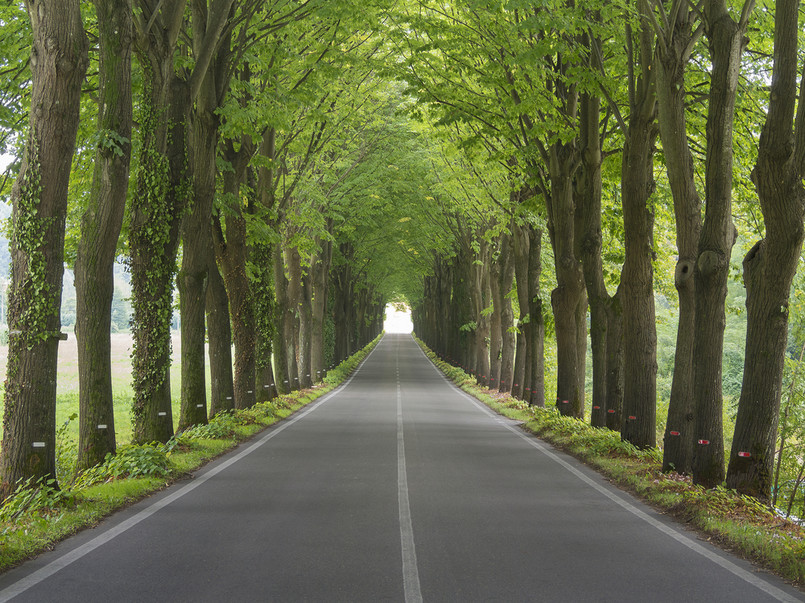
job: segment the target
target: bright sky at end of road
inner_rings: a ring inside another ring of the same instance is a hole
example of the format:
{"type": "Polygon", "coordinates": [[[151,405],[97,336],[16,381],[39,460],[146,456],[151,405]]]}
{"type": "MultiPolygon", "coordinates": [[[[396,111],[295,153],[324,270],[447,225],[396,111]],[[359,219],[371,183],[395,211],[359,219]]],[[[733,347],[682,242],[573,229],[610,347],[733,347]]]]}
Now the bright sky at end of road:
{"type": "Polygon", "coordinates": [[[386,317],[384,325],[384,329],[386,333],[411,333],[413,330],[413,324],[411,318],[410,310],[406,308],[405,311],[398,310],[393,304],[386,305],[386,317]]]}

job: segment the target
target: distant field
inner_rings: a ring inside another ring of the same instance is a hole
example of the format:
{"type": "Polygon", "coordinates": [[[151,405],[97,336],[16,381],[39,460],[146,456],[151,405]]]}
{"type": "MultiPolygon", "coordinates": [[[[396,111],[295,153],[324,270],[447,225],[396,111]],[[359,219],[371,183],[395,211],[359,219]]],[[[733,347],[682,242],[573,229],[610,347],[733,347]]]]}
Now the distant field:
{"type": "MultiPolygon", "coordinates": [[[[112,352],[112,369],[115,411],[115,424],[118,443],[128,442],[131,436],[130,409],[132,393],[131,382],[131,363],[130,359],[132,339],[130,334],[111,334],[112,352]]],[[[74,334],[70,333],[67,340],[60,343],[59,352],[59,363],[57,387],[57,425],[61,425],[74,413],[78,413],[78,377],[77,344],[74,334]]],[[[180,337],[178,332],[173,334],[172,341],[173,348],[171,378],[171,387],[173,402],[174,426],[178,418],[180,395],[180,337]]],[[[0,383],[5,380],[7,355],[7,345],[0,345],[0,383]]],[[[77,434],[77,422],[73,422],[70,429],[77,434]]],[[[0,399],[0,412],[4,405],[0,399]]],[[[209,397],[209,373],[207,377],[209,397]]],[[[0,426],[0,435],[2,435],[2,426],[0,426]]]]}

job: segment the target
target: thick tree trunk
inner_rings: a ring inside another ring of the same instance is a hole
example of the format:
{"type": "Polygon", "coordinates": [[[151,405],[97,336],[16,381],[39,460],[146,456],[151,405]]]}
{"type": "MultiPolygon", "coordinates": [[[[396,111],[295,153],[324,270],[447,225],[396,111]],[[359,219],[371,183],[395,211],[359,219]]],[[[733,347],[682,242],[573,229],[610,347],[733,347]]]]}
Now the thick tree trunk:
{"type": "MultiPolygon", "coordinates": [[[[226,289],[233,338],[228,344],[234,342],[235,352],[233,393],[234,397],[234,408],[242,409],[252,407],[257,400],[255,392],[256,374],[256,361],[255,357],[256,337],[254,303],[251,284],[247,272],[247,223],[238,205],[226,213],[226,234],[218,217],[213,221],[212,238],[215,244],[215,252],[226,289]]],[[[246,173],[246,166],[250,153],[243,154],[232,152],[226,154],[234,170],[224,173],[224,193],[238,200],[242,182],[246,173]]]]}
{"type": "Polygon", "coordinates": [[[620,287],[611,298],[607,307],[607,373],[606,382],[607,386],[606,401],[606,428],[620,432],[623,426],[624,363],[623,312],[621,304],[622,291],[620,287]]]}
{"type": "Polygon", "coordinates": [[[514,318],[512,305],[509,295],[512,289],[514,276],[513,237],[509,234],[503,234],[500,238],[497,258],[491,265],[493,269],[490,282],[494,308],[493,318],[497,315],[497,323],[492,325],[492,341],[490,353],[491,359],[495,363],[490,364],[491,386],[505,392],[505,386],[501,383],[508,383],[510,389],[514,370],[515,337],[513,331],[514,318]]]}
{"type": "Polygon", "coordinates": [[[276,312],[274,294],[272,256],[271,247],[262,243],[258,243],[248,248],[252,264],[257,269],[253,271],[251,287],[253,298],[255,329],[255,352],[256,390],[259,402],[269,401],[277,395],[277,391],[273,367],[273,335],[276,330],[276,312]]]}
{"type": "MultiPolygon", "coordinates": [[[[138,32],[136,47],[143,71],[143,94],[139,121],[142,140],[135,194],[132,198],[129,231],[129,265],[131,273],[133,317],[132,325],[133,349],[132,359],[133,403],[133,442],[167,441],[173,434],[173,425],[170,386],[172,298],[181,209],[184,203],[182,193],[185,177],[186,153],[184,125],[186,121],[188,103],[186,87],[175,79],[173,60],[184,4],[181,0],[162,5],[166,23],[164,29],[154,27],[148,32],[138,32]]],[[[154,15],[143,15],[149,19],[154,15]]]]}
{"type": "Polygon", "coordinates": [[[6,381],[0,499],[9,494],[19,480],[49,476],[55,478],[55,421],[58,342],[60,338],[60,309],[63,269],[64,234],[69,176],[79,119],[81,87],[88,63],[87,44],[77,0],[27,0],[26,5],[31,21],[33,37],[31,68],[33,84],[28,138],[19,175],[12,192],[12,231],[11,235],[12,277],[8,313],[10,335],[6,381]]]}
{"type": "Polygon", "coordinates": [[[351,244],[344,243],[339,247],[344,262],[335,270],[334,289],[335,353],[334,363],[340,363],[352,354],[352,338],[355,330],[354,311],[354,286],[352,272],[352,263],[354,259],[354,250],[351,244]]]}
{"type": "Polygon", "coordinates": [[[530,227],[517,225],[514,230],[513,242],[514,260],[514,269],[516,277],[516,286],[520,313],[517,325],[515,360],[512,379],[511,383],[502,383],[502,391],[510,391],[513,396],[519,399],[524,399],[527,368],[532,355],[528,345],[531,340],[530,307],[531,303],[529,271],[530,264],[529,260],[530,244],[528,233],[530,227]]]}
{"type": "Polygon", "coordinates": [[[803,241],[803,209],[805,205],[805,105],[802,101],[805,94],[805,68],[803,72],[797,109],[797,53],[799,0],[779,0],[776,7],[774,65],[769,110],[761,136],[757,163],[753,172],[766,227],[766,237],[752,248],[744,260],[744,279],[747,291],[746,303],[748,315],[744,376],[727,476],[727,486],[762,499],[770,497],[787,335],[790,287],[797,268],[803,241]]]}
{"type": "Polygon", "coordinates": [[[114,277],[113,270],[123,218],[129,181],[132,120],[131,63],[133,30],[130,0],[119,2],[96,0],[99,37],[99,131],[107,133],[107,138],[97,150],[89,205],[83,217],[75,264],[76,308],[76,335],[78,347],[79,385],[79,428],[78,469],[86,469],[102,462],[106,455],[116,450],[111,363],[111,307],[114,291],[114,277]]]}
{"type": "Polygon", "coordinates": [[[275,248],[274,263],[275,286],[278,308],[278,338],[275,349],[278,364],[282,362],[283,384],[283,391],[293,391],[298,389],[299,383],[297,368],[296,350],[298,346],[298,322],[296,311],[295,301],[299,297],[294,288],[298,288],[300,283],[293,285],[293,271],[289,269],[290,277],[286,277],[286,258],[281,244],[275,248]]]}
{"type": "Polygon", "coordinates": [[[470,306],[472,277],[470,267],[470,260],[466,249],[460,249],[454,258],[452,273],[453,277],[451,305],[451,330],[453,334],[451,345],[451,355],[455,358],[458,365],[467,372],[471,372],[473,368],[472,363],[473,356],[471,324],[473,319],[470,306]]]}
{"type": "Polygon", "coordinates": [[[529,250],[527,279],[529,292],[529,321],[527,326],[528,338],[526,361],[528,365],[529,377],[527,381],[526,391],[529,395],[526,399],[532,406],[545,407],[544,337],[545,331],[542,302],[539,283],[541,271],[542,229],[528,227],[529,250]]]}
{"type": "Polygon", "coordinates": [[[576,154],[572,146],[558,143],[551,149],[550,165],[551,187],[549,205],[549,232],[554,253],[557,287],[552,291],[551,300],[554,315],[557,346],[557,396],[556,405],[562,415],[584,418],[584,390],[586,339],[586,315],[587,303],[581,262],[578,258],[576,249],[577,217],[573,194],[572,177],[576,154]]]}
{"type": "Polygon", "coordinates": [[[601,168],[603,159],[599,131],[600,99],[585,94],[581,96],[581,134],[580,138],[582,162],[578,188],[579,210],[581,214],[582,230],[581,254],[585,283],[588,295],[590,314],[590,332],[592,363],[592,403],[591,422],[593,426],[600,427],[606,426],[607,404],[607,359],[608,309],[610,298],[603,278],[601,212],[602,183],[601,168]]]}
{"type": "Polygon", "coordinates": [[[640,54],[638,65],[641,70],[640,76],[635,82],[628,127],[623,153],[621,183],[625,239],[625,259],[621,274],[624,347],[624,393],[622,438],[639,448],[652,448],[656,446],[656,325],[653,284],[653,227],[654,217],[649,206],[649,199],[655,188],[653,173],[654,147],[657,134],[655,84],[653,72],[653,35],[645,30],[650,27],[644,19],[644,28],[639,32],[640,54]]]}
{"type": "Polygon", "coordinates": [[[209,279],[206,291],[206,308],[208,331],[211,386],[210,417],[224,411],[233,409],[235,400],[232,367],[232,333],[230,325],[230,310],[225,283],[216,264],[212,263],[209,269],[209,279]]]}
{"type": "Polygon", "coordinates": [[[724,0],[712,0],[706,4],[706,34],[709,41],[712,70],[710,100],[707,123],[707,152],[705,184],[705,214],[694,271],[695,291],[694,392],[695,408],[693,482],[709,488],[721,484],[725,476],[722,407],[722,359],[725,322],[725,304],[731,252],[737,235],[731,217],[731,202],[733,171],[733,156],[732,137],[736,94],[745,29],[731,19],[724,0]]]}
{"type": "Polygon", "coordinates": [[[503,351],[502,328],[502,316],[503,294],[501,293],[500,278],[501,267],[497,260],[493,260],[489,267],[489,288],[493,311],[489,318],[489,367],[488,382],[489,388],[499,389],[501,367],[503,351]]]}
{"type": "Polygon", "coordinates": [[[488,285],[488,265],[489,243],[482,239],[480,243],[480,250],[477,257],[471,263],[469,271],[472,279],[470,287],[471,313],[472,320],[475,324],[475,328],[471,332],[472,350],[470,360],[471,370],[482,387],[488,385],[489,367],[489,349],[486,342],[489,332],[489,322],[488,317],[484,315],[488,299],[487,293],[488,285]]]}
{"type": "Polygon", "coordinates": [[[325,375],[324,351],[324,338],[328,293],[329,277],[332,254],[332,243],[321,241],[320,246],[321,250],[314,264],[310,269],[311,273],[311,281],[313,286],[312,311],[311,349],[310,360],[310,370],[312,381],[319,382],[325,375]]]}
{"type": "Polygon", "coordinates": [[[443,258],[439,258],[437,265],[437,288],[438,302],[434,309],[435,325],[435,332],[441,356],[447,356],[449,353],[450,329],[450,302],[452,291],[452,268],[449,262],[443,258]]]}
{"type": "Polygon", "coordinates": [[[299,276],[301,282],[299,303],[298,304],[299,326],[298,344],[296,352],[299,375],[300,388],[310,388],[314,380],[311,374],[311,361],[313,316],[312,312],[313,296],[313,287],[310,274],[302,274],[302,268],[300,263],[300,272],[299,276]]]}
{"type": "Polygon", "coordinates": [[[678,257],[674,280],[680,303],[673,377],[663,449],[663,470],[687,474],[691,472],[694,445],[693,432],[694,411],[693,398],[693,345],[695,334],[695,294],[693,277],[701,225],[701,202],[696,188],[693,161],[687,137],[685,70],[694,40],[693,33],[694,11],[680,10],[671,30],[665,33],[663,42],[658,45],[657,77],[658,119],[667,171],[674,202],[678,257]]]}
{"type": "Polygon", "coordinates": [[[286,246],[283,251],[284,262],[287,273],[286,296],[286,305],[284,313],[285,327],[285,342],[289,364],[290,382],[294,390],[304,386],[304,376],[301,371],[307,370],[307,359],[301,348],[301,342],[307,334],[306,320],[307,316],[303,316],[303,286],[301,257],[298,248],[291,246],[286,246]]]}
{"type": "Polygon", "coordinates": [[[213,245],[210,226],[216,183],[216,154],[218,138],[218,119],[214,112],[217,105],[214,87],[211,83],[212,77],[208,77],[197,101],[192,123],[193,132],[192,173],[193,198],[188,212],[184,215],[182,229],[182,266],[177,277],[180,300],[181,330],[181,357],[182,375],[179,431],[206,421],[205,350],[205,316],[207,280],[213,245]]]}

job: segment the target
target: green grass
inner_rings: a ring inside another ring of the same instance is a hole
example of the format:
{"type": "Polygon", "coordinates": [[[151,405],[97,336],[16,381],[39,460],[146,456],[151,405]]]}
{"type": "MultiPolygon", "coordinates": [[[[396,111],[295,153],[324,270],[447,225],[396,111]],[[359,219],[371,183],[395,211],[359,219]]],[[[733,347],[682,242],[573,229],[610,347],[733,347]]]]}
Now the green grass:
{"type": "Polygon", "coordinates": [[[569,453],[606,476],[614,483],[632,492],[654,507],[685,522],[701,532],[708,539],[756,563],[796,584],[805,583],[805,530],[795,523],[782,518],[760,501],[720,487],[708,490],[694,485],[688,477],[673,473],[665,474],[661,471],[661,449],[640,450],[620,439],[620,433],[594,427],[577,419],[561,416],[556,409],[529,407],[526,403],[479,386],[475,379],[460,369],[441,361],[419,341],[428,356],[445,375],[465,391],[499,413],[524,423],[524,427],[542,439],[569,453]]]}
{"type": "MultiPolygon", "coordinates": [[[[178,435],[165,445],[137,446],[122,446],[115,457],[107,458],[106,463],[74,478],[69,467],[62,469],[63,489],[58,492],[41,483],[26,489],[0,503],[0,571],[4,571],[37,554],[52,547],[54,543],[82,529],[94,525],[109,514],[167,486],[260,432],[268,426],[280,421],[332,390],[345,380],[378,342],[379,338],[329,372],[324,380],[312,389],[296,392],[250,408],[217,416],[207,425],[199,426],[178,435]]],[[[59,435],[59,449],[63,452],[61,462],[69,464],[77,456],[72,429],[62,429],[59,435]]],[[[60,409],[61,417],[69,417],[66,409],[60,409]]]]}

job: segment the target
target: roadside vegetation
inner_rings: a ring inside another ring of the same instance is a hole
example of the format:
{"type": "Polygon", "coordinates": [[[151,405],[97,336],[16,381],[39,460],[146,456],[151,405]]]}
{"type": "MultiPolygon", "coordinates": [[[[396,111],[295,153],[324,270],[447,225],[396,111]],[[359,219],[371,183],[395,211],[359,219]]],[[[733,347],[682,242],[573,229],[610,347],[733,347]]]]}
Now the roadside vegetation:
{"type": "Polygon", "coordinates": [[[322,381],[310,388],[293,392],[242,410],[233,410],[218,414],[206,424],[195,426],[177,434],[166,443],[130,444],[119,447],[116,455],[109,454],[103,463],[82,472],[76,472],[77,447],[75,434],[69,429],[73,416],[58,429],[57,481],[52,479],[28,480],[19,484],[11,495],[0,506],[0,572],[52,547],[56,542],[85,528],[95,525],[106,516],[170,485],[178,480],[192,477],[192,472],[331,391],[347,379],[379,341],[380,337],[327,373],[322,381]]]}
{"type": "Polygon", "coordinates": [[[456,385],[500,414],[523,423],[523,428],[580,460],[604,475],[613,483],[633,493],[660,511],[673,517],[700,532],[704,538],[775,573],[796,584],[805,583],[805,529],[795,522],[782,516],[781,512],[754,498],[720,486],[710,489],[693,484],[690,477],[662,470],[662,450],[658,448],[639,449],[622,439],[620,433],[607,429],[594,427],[582,420],[561,415],[557,409],[532,406],[505,393],[491,390],[478,384],[475,377],[439,358],[420,341],[417,341],[431,361],[456,385]]]}

